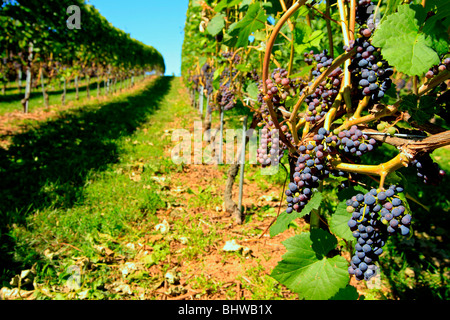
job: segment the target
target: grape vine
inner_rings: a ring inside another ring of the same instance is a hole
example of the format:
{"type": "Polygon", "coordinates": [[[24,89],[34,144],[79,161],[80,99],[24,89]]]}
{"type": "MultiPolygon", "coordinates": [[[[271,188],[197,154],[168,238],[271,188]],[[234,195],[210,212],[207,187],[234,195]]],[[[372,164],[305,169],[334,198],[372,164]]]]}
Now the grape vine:
{"type": "MultiPolygon", "coordinates": [[[[309,237],[319,237],[330,249],[322,251],[313,245],[318,261],[295,249],[308,242],[303,236],[293,240],[286,256],[273,271],[273,277],[305,298],[331,298],[338,292],[332,288],[345,288],[352,279],[369,281],[378,274],[388,242],[414,236],[415,215],[409,204],[420,202],[411,195],[411,178],[402,175],[413,170],[417,180],[428,186],[438,186],[447,177],[430,153],[450,144],[448,125],[449,40],[444,33],[448,21],[443,6],[434,2],[411,4],[376,2],[369,0],[338,0],[335,7],[328,2],[286,1],[272,1],[270,7],[259,1],[240,5],[210,0],[205,6],[192,8],[211,18],[204,37],[214,39],[215,44],[203,52],[213,63],[216,73],[213,80],[219,103],[226,109],[242,106],[250,108],[262,135],[256,157],[261,167],[289,165],[289,179],[284,192],[284,210],[268,229],[272,236],[285,231],[293,220],[304,217],[309,224],[309,237]],[[307,282],[320,287],[317,278],[309,278],[306,269],[319,273],[319,264],[333,261],[333,267],[322,276],[331,279],[326,292],[307,294],[307,282]],[[330,186],[337,186],[339,194],[359,190],[348,199],[340,200],[336,211],[329,209],[331,200],[330,186]],[[392,156],[386,159],[386,147],[395,146],[392,156]],[[347,245],[339,247],[330,239],[343,240],[347,245]],[[395,32],[401,32],[403,39],[413,39],[400,41],[395,32]],[[308,267],[299,267],[300,262],[304,258],[308,267]],[[423,51],[419,51],[410,43],[416,43],[423,51]]],[[[200,59],[186,53],[186,71],[200,59]]],[[[192,41],[187,36],[185,43],[187,49],[192,41]]]]}

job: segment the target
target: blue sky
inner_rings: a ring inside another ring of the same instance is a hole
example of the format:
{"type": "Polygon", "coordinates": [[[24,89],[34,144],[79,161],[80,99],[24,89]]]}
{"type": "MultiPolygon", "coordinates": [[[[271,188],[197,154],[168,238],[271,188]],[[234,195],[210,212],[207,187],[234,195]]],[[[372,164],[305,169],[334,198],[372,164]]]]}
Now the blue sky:
{"type": "Polygon", "coordinates": [[[163,55],[166,67],[166,75],[173,75],[180,76],[181,64],[181,50],[184,36],[183,32],[188,4],[188,0],[129,0],[125,1],[121,0],[88,0],[87,3],[94,5],[104,17],[116,27],[130,34],[131,37],[155,48],[163,55]]]}

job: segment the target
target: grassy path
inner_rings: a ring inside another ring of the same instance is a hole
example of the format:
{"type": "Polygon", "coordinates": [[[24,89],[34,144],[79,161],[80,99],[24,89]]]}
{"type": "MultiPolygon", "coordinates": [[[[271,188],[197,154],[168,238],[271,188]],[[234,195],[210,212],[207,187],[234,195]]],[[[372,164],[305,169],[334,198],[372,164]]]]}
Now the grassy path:
{"type": "Polygon", "coordinates": [[[271,181],[262,180],[255,168],[247,168],[244,204],[247,208],[246,223],[239,226],[222,209],[222,197],[227,166],[199,165],[175,165],[171,160],[171,133],[174,128],[193,130],[193,121],[200,119],[189,103],[188,94],[179,78],[164,77],[157,79],[147,86],[100,103],[66,111],[61,115],[14,137],[8,150],[0,149],[1,198],[0,211],[1,239],[0,256],[2,297],[18,297],[18,282],[9,282],[24,270],[30,270],[20,281],[20,297],[32,299],[261,299],[296,298],[268,276],[285,251],[280,242],[293,234],[288,232],[272,239],[261,234],[276,214],[278,191],[273,185],[279,184],[283,177],[273,177],[271,181]],[[224,244],[233,240],[240,245],[239,251],[223,251],[224,244]]]}

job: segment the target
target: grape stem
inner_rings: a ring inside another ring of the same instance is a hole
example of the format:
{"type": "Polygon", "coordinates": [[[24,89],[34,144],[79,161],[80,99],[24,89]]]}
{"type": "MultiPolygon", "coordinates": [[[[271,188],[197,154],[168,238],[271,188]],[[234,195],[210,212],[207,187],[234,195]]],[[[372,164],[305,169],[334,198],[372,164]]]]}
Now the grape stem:
{"type": "Polygon", "coordinates": [[[361,116],[362,111],[366,108],[370,101],[370,96],[365,96],[359,103],[357,108],[352,118],[357,119],[355,118],[360,118],[361,116]]]}
{"type": "MultiPolygon", "coordinates": [[[[328,37],[329,49],[329,53],[332,58],[334,58],[334,54],[333,37],[331,27],[331,23],[329,18],[325,18],[326,25],[328,37]]],[[[326,1],[326,12],[327,16],[330,16],[330,5],[331,7],[330,1],[326,1]]]]}
{"type": "MultiPolygon", "coordinates": [[[[263,62],[263,70],[262,74],[263,90],[264,95],[268,94],[267,93],[267,85],[266,80],[268,79],[270,58],[271,58],[271,52],[276,38],[281,29],[284,24],[290,17],[299,7],[303,6],[306,0],[301,0],[294,3],[283,15],[275,26],[266,44],[266,49],[263,62]]],[[[273,122],[275,126],[280,132],[280,138],[286,145],[291,151],[296,152],[295,148],[287,138],[281,129],[272,103],[269,99],[266,103],[273,122]]]]}
{"type": "MultiPolygon", "coordinates": [[[[283,11],[287,12],[286,11],[288,10],[284,0],[280,0],[280,3],[282,7],[283,11]]],[[[287,22],[290,29],[292,31],[294,30],[294,26],[291,20],[289,19],[288,18],[287,22]]]]}
{"type": "Polygon", "coordinates": [[[364,174],[371,175],[376,175],[380,176],[380,188],[383,188],[384,182],[386,177],[389,173],[393,172],[402,167],[408,165],[409,161],[408,157],[402,152],[387,162],[377,165],[365,165],[344,163],[337,159],[334,159],[329,156],[332,166],[336,169],[344,171],[364,174]]]}
{"type": "Polygon", "coordinates": [[[341,24],[341,22],[336,20],[330,17],[332,16],[328,13],[329,12],[324,13],[312,5],[310,4],[306,4],[306,6],[322,15],[322,16],[328,20],[333,22],[340,26],[341,24]]]}
{"type": "Polygon", "coordinates": [[[418,95],[422,95],[431,90],[438,85],[443,82],[449,79],[450,79],[450,73],[448,70],[444,70],[437,75],[428,82],[424,84],[420,87],[418,91],[418,95]]]}
{"type": "MultiPolygon", "coordinates": [[[[351,0],[350,5],[350,13],[349,30],[349,34],[350,40],[354,40],[355,38],[355,33],[356,7],[356,0],[351,0]]],[[[328,4],[328,1],[327,2],[328,4]]]]}
{"type": "Polygon", "coordinates": [[[324,127],[328,132],[330,130],[331,124],[334,119],[335,116],[338,108],[340,105],[342,101],[342,94],[343,93],[339,92],[332,106],[325,116],[325,120],[324,127]]]}
{"type": "Polygon", "coordinates": [[[351,118],[347,120],[339,127],[335,130],[340,131],[346,129],[347,129],[352,126],[377,120],[383,117],[392,115],[392,114],[396,112],[399,104],[401,104],[398,102],[392,106],[388,106],[381,111],[373,114],[371,114],[354,119],[355,118],[351,118]]]}
{"type": "Polygon", "coordinates": [[[341,25],[344,43],[347,46],[349,46],[349,31],[347,23],[347,19],[345,9],[344,1],[342,0],[337,0],[338,4],[341,23],[340,22],[341,25]]]}

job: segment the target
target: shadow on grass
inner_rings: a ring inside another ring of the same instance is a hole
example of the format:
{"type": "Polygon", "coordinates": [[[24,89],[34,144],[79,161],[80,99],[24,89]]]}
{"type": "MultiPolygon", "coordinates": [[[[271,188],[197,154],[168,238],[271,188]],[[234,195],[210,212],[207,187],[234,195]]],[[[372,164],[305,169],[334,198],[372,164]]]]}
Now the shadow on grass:
{"type": "Polygon", "coordinates": [[[27,214],[37,210],[48,208],[69,208],[82,199],[82,193],[87,174],[91,171],[102,171],[110,164],[118,161],[118,147],[116,141],[122,137],[130,135],[157,109],[170,88],[172,77],[162,77],[157,79],[142,91],[106,104],[99,108],[93,109],[91,107],[68,112],[59,119],[42,124],[40,127],[16,136],[8,150],[0,149],[0,280],[6,280],[2,275],[7,269],[20,268],[13,260],[14,240],[7,234],[11,224],[24,224],[27,214]]]}

